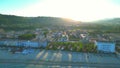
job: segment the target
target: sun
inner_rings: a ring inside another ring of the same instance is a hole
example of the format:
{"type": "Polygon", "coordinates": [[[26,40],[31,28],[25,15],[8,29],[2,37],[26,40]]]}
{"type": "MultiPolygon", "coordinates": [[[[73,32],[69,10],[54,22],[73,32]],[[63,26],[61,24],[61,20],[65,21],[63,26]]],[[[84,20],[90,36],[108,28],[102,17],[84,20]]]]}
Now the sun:
{"type": "Polygon", "coordinates": [[[106,0],[44,0],[41,2],[36,3],[38,4],[34,4],[30,6],[25,7],[17,11],[11,13],[15,13],[15,15],[24,16],[44,16],[59,17],[68,18],[72,19],[76,21],[84,21],[86,22],[93,21],[101,19],[113,17],[120,16],[119,11],[120,13],[120,9],[119,7],[115,7],[117,6],[110,3],[106,0]]]}

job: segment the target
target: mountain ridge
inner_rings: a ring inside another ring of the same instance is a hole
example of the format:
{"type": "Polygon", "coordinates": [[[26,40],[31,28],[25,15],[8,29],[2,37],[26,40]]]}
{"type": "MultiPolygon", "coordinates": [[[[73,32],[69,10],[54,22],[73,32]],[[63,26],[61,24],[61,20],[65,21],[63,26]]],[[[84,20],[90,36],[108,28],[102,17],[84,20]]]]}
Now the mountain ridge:
{"type": "Polygon", "coordinates": [[[0,14],[0,29],[11,30],[18,30],[33,29],[47,27],[52,27],[56,26],[54,27],[63,26],[75,25],[79,25],[78,27],[84,28],[87,29],[93,28],[91,29],[97,29],[97,28],[101,29],[102,28],[104,27],[108,29],[108,28],[113,27],[116,29],[119,29],[120,25],[120,18],[114,18],[101,20],[92,22],[87,22],[75,21],[71,19],[64,18],[54,17],[47,17],[43,16],[33,17],[25,17],[12,15],[8,15],[0,14]],[[102,27],[100,28],[98,27],[102,27]]]}
{"type": "Polygon", "coordinates": [[[11,15],[6,15],[0,14],[0,28],[9,29],[14,30],[15,28],[20,29],[25,29],[29,28],[27,29],[37,28],[44,27],[48,27],[53,25],[58,26],[73,25],[77,23],[77,22],[71,19],[64,18],[54,17],[45,17],[43,16],[39,17],[41,16],[37,17],[26,17],[11,15]]]}

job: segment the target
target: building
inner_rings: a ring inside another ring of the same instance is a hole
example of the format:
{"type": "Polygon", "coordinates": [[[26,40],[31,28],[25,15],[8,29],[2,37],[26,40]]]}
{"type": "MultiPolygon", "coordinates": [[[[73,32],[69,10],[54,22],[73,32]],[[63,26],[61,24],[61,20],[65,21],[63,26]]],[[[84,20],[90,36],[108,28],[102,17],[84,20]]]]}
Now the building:
{"type": "Polygon", "coordinates": [[[115,51],[115,43],[113,42],[106,42],[100,41],[96,41],[95,44],[97,46],[97,50],[102,52],[109,53],[114,53],[115,51]]]}
{"type": "Polygon", "coordinates": [[[0,45],[15,46],[19,46],[32,47],[44,47],[44,49],[47,45],[47,41],[40,42],[28,41],[23,40],[25,41],[21,40],[16,40],[18,41],[12,40],[1,40],[0,43],[0,45]]]}
{"type": "Polygon", "coordinates": [[[64,33],[59,40],[61,42],[65,42],[69,41],[69,39],[68,35],[64,35],[64,33]]]}

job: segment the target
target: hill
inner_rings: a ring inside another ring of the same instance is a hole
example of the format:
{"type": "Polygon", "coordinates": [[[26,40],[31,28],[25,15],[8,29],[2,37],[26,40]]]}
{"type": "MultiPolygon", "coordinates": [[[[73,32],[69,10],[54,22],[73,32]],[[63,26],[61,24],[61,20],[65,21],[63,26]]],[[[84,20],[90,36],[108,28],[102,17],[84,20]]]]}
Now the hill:
{"type": "Polygon", "coordinates": [[[74,25],[78,25],[78,23],[79,23],[79,26],[72,27],[74,28],[81,29],[94,30],[98,32],[98,31],[101,32],[101,31],[104,32],[120,32],[120,18],[117,18],[107,19],[91,22],[86,22],[88,23],[82,22],[83,23],[79,22],[77,22],[73,20],[64,18],[52,17],[25,17],[10,15],[6,15],[0,14],[0,29],[9,30],[20,30],[29,29],[33,29],[47,27],[57,27],[58,29],[58,26],[65,26],[74,25]]]}
{"type": "Polygon", "coordinates": [[[70,19],[61,18],[55,17],[25,17],[10,15],[6,15],[0,14],[0,28],[7,30],[17,30],[28,29],[32,29],[45,27],[56,26],[62,26],[71,25],[75,25],[76,23],[76,22],[70,19]]]}
{"type": "Polygon", "coordinates": [[[75,28],[80,29],[92,30],[96,32],[102,33],[103,32],[108,32],[106,33],[115,32],[120,33],[120,18],[114,18],[110,19],[106,19],[92,22],[82,23],[79,25],[80,26],[75,28]]]}

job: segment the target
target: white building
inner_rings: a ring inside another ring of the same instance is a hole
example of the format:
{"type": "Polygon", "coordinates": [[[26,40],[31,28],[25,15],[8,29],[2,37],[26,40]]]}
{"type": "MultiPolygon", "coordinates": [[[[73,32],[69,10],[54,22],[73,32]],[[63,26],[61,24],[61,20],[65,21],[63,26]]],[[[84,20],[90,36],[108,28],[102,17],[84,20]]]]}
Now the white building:
{"type": "Polygon", "coordinates": [[[60,39],[61,42],[65,42],[70,40],[69,39],[68,35],[62,35],[62,37],[60,39]]]}
{"type": "Polygon", "coordinates": [[[99,41],[95,42],[96,47],[97,45],[97,50],[100,51],[110,53],[114,53],[115,51],[115,43],[111,42],[102,42],[99,41]]]}
{"type": "Polygon", "coordinates": [[[39,42],[27,41],[23,40],[25,41],[20,40],[22,41],[18,40],[17,41],[13,40],[2,40],[4,41],[0,41],[0,45],[4,45],[13,46],[19,46],[32,47],[46,47],[47,45],[47,41],[39,42]]]}

